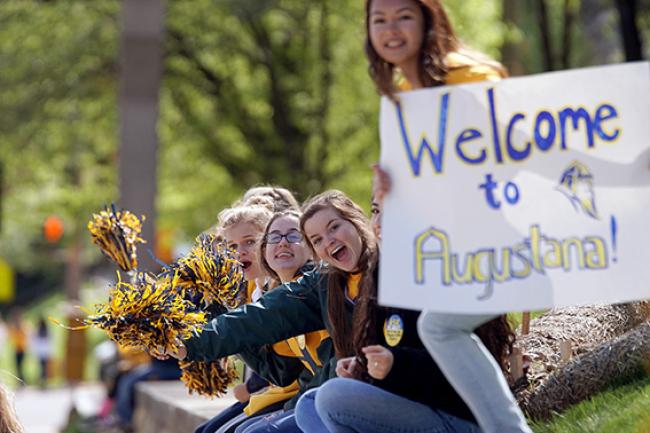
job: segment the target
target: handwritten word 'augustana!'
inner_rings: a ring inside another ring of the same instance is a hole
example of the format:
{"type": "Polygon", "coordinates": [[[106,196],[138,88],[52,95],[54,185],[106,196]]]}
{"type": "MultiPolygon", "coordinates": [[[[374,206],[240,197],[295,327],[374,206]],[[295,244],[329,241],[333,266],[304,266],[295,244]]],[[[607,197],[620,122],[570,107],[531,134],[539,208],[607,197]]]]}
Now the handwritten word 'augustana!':
{"type": "Polygon", "coordinates": [[[595,270],[608,268],[607,242],[599,236],[575,237],[557,239],[544,235],[538,225],[532,225],[530,229],[528,238],[513,246],[507,246],[500,248],[483,248],[465,253],[463,257],[452,251],[449,236],[443,231],[432,227],[416,235],[414,245],[415,269],[415,283],[424,284],[429,262],[436,262],[441,275],[440,280],[443,285],[482,283],[501,283],[514,279],[528,278],[534,271],[543,275],[547,269],[561,269],[565,271],[580,270],[595,270]]]}
{"type": "MultiPolygon", "coordinates": [[[[540,152],[550,152],[555,146],[558,150],[567,151],[567,133],[571,130],[576,131],[583,129],[588,149],[595,148],[597,137],[606,142],[612,142],[619,138],[622,129],[614,125],[605,124],[618,118],[618,111],[613,105],[604,103],[594,108],[591,112],[583,106],[560,108],[554,111],[542,110],[534,115],[523,113],[512,113],[503,125],[497,117],[494,87],[486,91],[489,108],[487,113],[489,124],[489,138],[484,138],[484,132],[475,128],[467,128],[458,133],[452,142],[455,148],[455,156],[464,163],[471,165],[481,165],[491,159],[498,165],[509,161],[516,162],[523,162],[532,155],[535,149],[540,152]],[[528,132],[519,136],[515,133],[522,129],[528,132]]],[[[422,133],[419,144],[412,139],[400,103],[396,105],[399,126],[402,141],[413,175],[420,176],[424,155],[428,155],[436,174],[443,173],[447,146],[447,133],[450,111],[451,92],[440,95],[438,114],[437,135],[435,142],[422,133]]]]}

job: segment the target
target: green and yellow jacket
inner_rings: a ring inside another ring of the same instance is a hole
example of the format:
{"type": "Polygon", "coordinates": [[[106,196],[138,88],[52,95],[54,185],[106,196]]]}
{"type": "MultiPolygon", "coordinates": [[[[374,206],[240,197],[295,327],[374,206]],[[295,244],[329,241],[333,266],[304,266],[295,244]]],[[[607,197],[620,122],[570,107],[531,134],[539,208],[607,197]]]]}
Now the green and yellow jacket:
{"type": "MultiPolygon", "coordinates": [[[[273,344],[256,347],[247,347],[239,351],[239,355],[248,366],[274,385],[268,388],[263,392],[252,395],[248,405],[243,411],[251,415],[268,406],[286,400],[285,409],[293,408],[300,394],[305,391],[321,384],[329,375],[329,370],[321,376],[323,362],[327,363],[332,358],[334,353],[331,340],[326,330],[320,330],[289,338],[273,344]]],[[[249,304],[252,300],[252,294],[255,288],[255,284],[250,284],[247,291],[249,304]]],[[[314,268],[310,262],[299,271],[299,275],[314,268]]]]}
{"type": "MultiPolygon", "coordinates": [[[[327,275],[319,269],[305,273],[298,281],[281,285],[268,292],[256,302],[244,305],[236,309],[217,316],[206,325],[202,332],[189,339],[184,341],[187,351],[187,359],[211,361],[248,350],[257,350],[261,346],[270,345],[297,336],[325,329],[331,331],[327,313],[327,275]]],[[[345,307],[352,313],[353,303],[345,307]]],[[[319,359],[324,359],[319,353],[319,359]]]]}

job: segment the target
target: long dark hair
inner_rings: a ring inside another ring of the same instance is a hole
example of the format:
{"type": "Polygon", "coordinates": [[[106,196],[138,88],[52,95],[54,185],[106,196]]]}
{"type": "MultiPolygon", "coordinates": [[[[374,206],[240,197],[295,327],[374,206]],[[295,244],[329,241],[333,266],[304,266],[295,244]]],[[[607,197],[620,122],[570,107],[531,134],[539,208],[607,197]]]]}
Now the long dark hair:
{"type": "Polygon", "coordinates": [[[485,346],[495,359],[500,366],[503,372],[507,374],[509,367],[509,357],[512,351],[516,336],[507,315],[502,315],[482,325],[474,330],[475,334],[479,337],[485,346]]]}
{"type": "MultiPolygon", "coordinates": [[[[355,306],[354,317],[354,325],[353,349],[364,368],[356,371],[357,377],[362,378],[367,378],[366,361],[361,351],[363,347],[377,343],[377,325],[376,320],[379,307],[377,303],[377,277],[378,253],[370,261],[371,265],[360,286],[360,294],[355,306]]],[[[498,363],[505,374],[509,368],[509,356],[512,352],[513,345],[515,340],[515,334],[506,315],[502,315],[474,329],[475,333],[498,363]]]]}
{"type": "MultiPolygon", "coordinates": [[[[370,228],[369,221],[363,210],[340,190],[329,190],[310,199],[303,205],[303,213],[300,222],[303,233],[305,222],[311,218],[319,211],[330,208],[334,210],[340,217],[353,224],[361,240],[362,246],[362,252],[358,262],[357,271],[363,274],[359,292],[367,292],[363,287],[371,281],[373,264],[376,260],[377,248],[376,240],[370,228]]],[[[348,319],[345,309],[345,290],[349,273],[332,267],[328,273],[328,315],[332,328],[331,336],[337,357],[341,358],[352,355],[355,351],[354,340],[349,338],[353,331],[352,324],[348,319]]],[[[357,307],[355,302],[355,315],[357,307]]],[[[314,248],[309,241],[310,247],[314,248]]]]}
{"type": "MultiPolygon", "coordinates": [[[[305,204],[301,221],[301,228],[304,232],[304,224],[319,211],[328,208],[334,209],[340,217],[348,221],[354,225],[362,241],[362,252],[359,262],[358,271],[362,273],[359,295],[355,303],[352,323],[348,322],[345,310],[345,289],[349,273],[331,267],[328,274],[328,314],[332,329],[331,335],[338,358],[355,355],[358,359],[356,377],[367,380],[367,361],[361,350],[364,347],[377,343],[377,319],[379,307],[377,303],[377,271],[379,256],[376,240],[371,230],[369,221],[362,209],[342,192],[331,190],[316,196],[305,204]]],[[[506,373],[508,368],[508,357],[511,352],[515,337],[507,317],[503,315],[477,328],[475,332],[506,373]]]]}

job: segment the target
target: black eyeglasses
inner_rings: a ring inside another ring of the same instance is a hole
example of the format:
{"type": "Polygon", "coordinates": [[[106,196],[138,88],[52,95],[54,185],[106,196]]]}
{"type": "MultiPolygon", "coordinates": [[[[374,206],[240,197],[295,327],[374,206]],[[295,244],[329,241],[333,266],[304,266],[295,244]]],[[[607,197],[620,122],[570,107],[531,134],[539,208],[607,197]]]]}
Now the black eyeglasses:
{"type": "Polygon", "coordinates": [[[300,243],[303,239],[303,235],[299,231],[295,230],[291,230],[286,234],[282,234],[275,232],[270,233],[266,235],[266,240],[268,244],[277,244],[281,242],[283,238],[286,238],[287,242],[293,244],[300,243]]]}

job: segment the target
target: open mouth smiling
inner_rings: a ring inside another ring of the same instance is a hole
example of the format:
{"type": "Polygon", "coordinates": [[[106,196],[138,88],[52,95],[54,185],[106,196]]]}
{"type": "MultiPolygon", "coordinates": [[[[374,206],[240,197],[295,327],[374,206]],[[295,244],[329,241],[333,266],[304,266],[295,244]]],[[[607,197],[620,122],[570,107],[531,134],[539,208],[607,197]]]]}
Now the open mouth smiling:
{"type": "Polygon", "coordinates": [[[336,247],[330,252],[330,256],[332,257],[339,262],[345,259],[347,251],[347,249],[344,245],[340,245],[336,247]]]}
{"type": "Polygon", "coordinates": [[[276,259],[290,259],[294,257],[294,254],[288,251],[284,251],[277,253],[275,256],[276,259]]]}
{"type": "Polygon", "coordinates": [[[385,48],[392,49],[400,48],[406,45],[406,41],[399,39],[401,40],[391,40],[385,43],[384,46],[385,48]]]}

